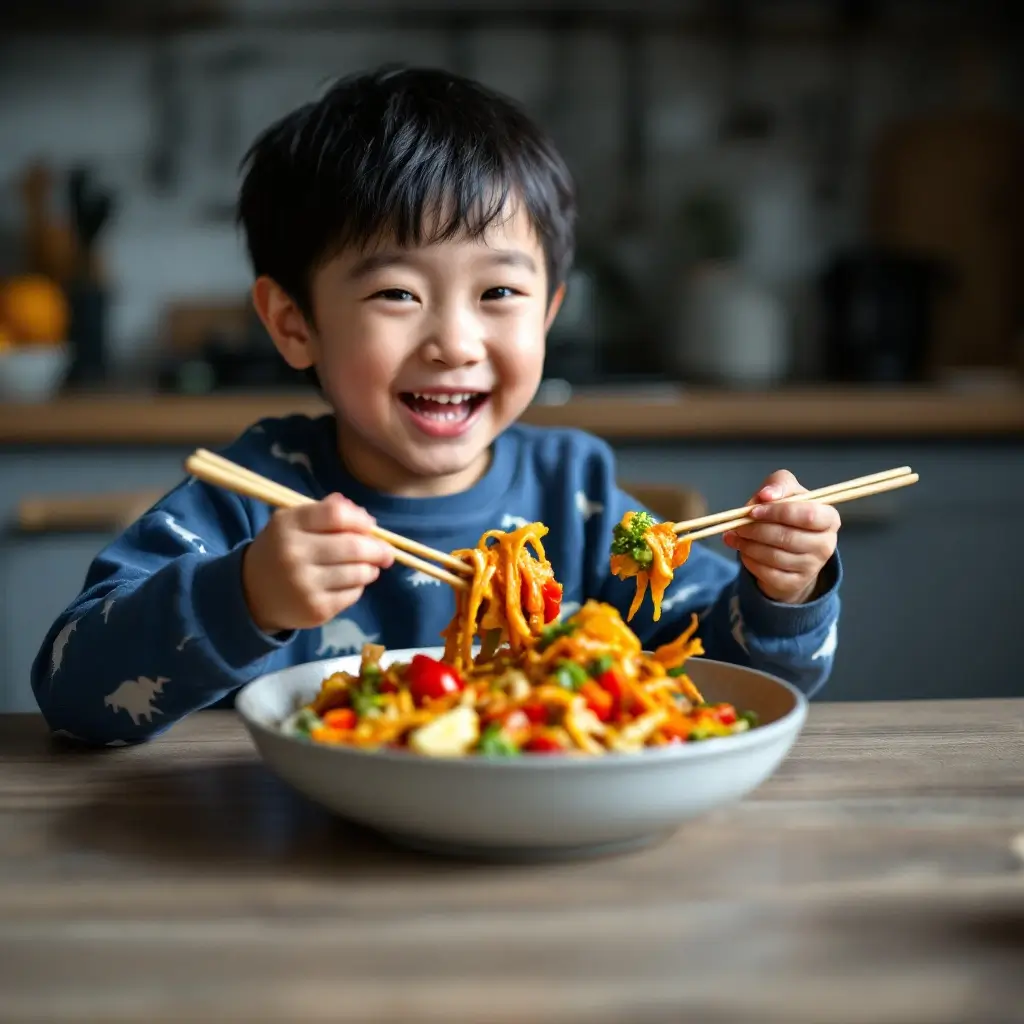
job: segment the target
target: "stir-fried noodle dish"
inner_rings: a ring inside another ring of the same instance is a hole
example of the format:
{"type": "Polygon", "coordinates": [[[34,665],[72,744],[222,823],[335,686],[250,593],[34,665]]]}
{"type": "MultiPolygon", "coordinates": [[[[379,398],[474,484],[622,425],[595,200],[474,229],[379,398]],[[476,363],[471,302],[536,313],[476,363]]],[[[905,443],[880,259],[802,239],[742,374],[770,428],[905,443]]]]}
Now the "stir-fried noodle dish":
{"type": "MultiPolygon", "coordinates": [[[[703,654],[695,616],[681,637],[649,654],[613,606],[590,600],[573,616],[560,620],[561,586],[556,582],[541,542],[548,529],[538,522],[510,532],[485,532],[475,548],[453,552],[474,568],[472,586],[457,593],[456,612],[444,632],[444,654],[440,660],[418,653],[408,662],[382,665],[383,646],[365,644],[358,672],[338,672],[325,679],[317,696],[285,722],[286,730],[317,743],[376,750],[399,749],[434,757],[514,757],[527,754],[607,755],[637,753],[644,749],[732,735],[756,725],[754,715],[725,703],[707,704],[685,672],[687,659],[703,654]]],[[[656,595],[655,575],[646,568],[656,595]]]]}

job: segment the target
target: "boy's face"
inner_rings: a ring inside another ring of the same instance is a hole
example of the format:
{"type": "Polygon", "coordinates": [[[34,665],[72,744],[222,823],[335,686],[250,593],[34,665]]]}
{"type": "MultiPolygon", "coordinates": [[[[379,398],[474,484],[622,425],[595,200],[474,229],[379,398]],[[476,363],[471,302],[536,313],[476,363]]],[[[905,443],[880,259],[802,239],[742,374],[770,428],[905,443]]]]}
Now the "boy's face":
{"type": "Polygon", "coordinates": [[[491,226],[478,241],[463,237],[419,248],[402,249],[385,243],[368,251],[344,251],[316,272],[311,287],[315,326],[308,325],[279,288],[262,278],[254,290],[255,305],[287,362],[299,368],[315,363],[325,393],[337,415],[341,451],[351,471],[368,486],[409,496],[453,493],[473,484],[486,471],[492,440],[527,408],[541,380],[546,333],[561,301],[561,290],[549,305],[544,251],[526,215],[517,213],[491,226]]]}

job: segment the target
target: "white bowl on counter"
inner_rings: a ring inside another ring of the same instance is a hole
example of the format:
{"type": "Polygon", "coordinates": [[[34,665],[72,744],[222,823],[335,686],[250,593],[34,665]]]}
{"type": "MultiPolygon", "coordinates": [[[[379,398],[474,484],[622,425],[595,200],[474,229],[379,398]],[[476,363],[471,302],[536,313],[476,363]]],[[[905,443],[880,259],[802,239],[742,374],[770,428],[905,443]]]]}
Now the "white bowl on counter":
{"type": "MultiPolygon", "coordinates": [[[[337,671],[358,672],[360,657],[355,655],[301,665],[260,677],[241,689],[235,706],[268,768],[309,799],[350,820],[379,831],[402,845],[441,854],[515,860],[561,859],[623,851],[659,840],[688,820],[743,798],[772,775],[791,749],[806,719],[807,699],[787,682],[754,670],[700,658],[687,663],[690,676],[709,702],[726,701],[759,714],[760,726],[735,736],[602,757],[527,755],[514,758],[431,758],[396,750],[374,752],[319,744],[283,733],[279,724],[318,693],[323,679],[337,671]]],[[[440,658],[442,648],[390,650],[381,662],[408,661],[417,652],[440,658]]]]}
{"type": "Polygon", "coordinates": [[[0,401],[40,402],[54,397],[60,389],[70,365],[70,346],[65,343],[27,346],[15,346],[0,350],[0,401]]]}

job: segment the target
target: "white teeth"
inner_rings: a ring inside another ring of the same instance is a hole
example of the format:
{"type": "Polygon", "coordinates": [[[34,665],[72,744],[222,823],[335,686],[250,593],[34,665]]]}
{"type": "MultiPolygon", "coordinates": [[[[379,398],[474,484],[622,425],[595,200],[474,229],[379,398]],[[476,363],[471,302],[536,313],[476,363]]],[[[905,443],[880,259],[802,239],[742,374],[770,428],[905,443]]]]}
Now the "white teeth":
{"type": "Polygon", "coordinates": [[[435,394],[413,393],[413,396],[418,399],[431,401],[442,405],[449,404],[460,404],[470,401],[475,397],[475,393],[435,394]]]}

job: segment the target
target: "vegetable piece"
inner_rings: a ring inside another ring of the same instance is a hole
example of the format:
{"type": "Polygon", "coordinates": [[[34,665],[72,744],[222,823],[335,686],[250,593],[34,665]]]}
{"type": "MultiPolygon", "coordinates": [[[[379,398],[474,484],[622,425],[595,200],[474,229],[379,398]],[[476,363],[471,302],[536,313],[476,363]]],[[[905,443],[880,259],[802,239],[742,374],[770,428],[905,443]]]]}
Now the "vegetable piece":
{"type": "Polygon", "coordinates": [[[556,640],[562,637],[570,635],[577,629],[577,624],[571,619],[563,622],[556,622],[542,630],[538,641],[537,650],[541,653],[556,640]]]}
{"type": "Polygon", "coordinates": [[[474,709],[463,706],[458,706],[416,730],[409,737],[409,748],[422,755],[436,757],[457,757],[466,755],[477,743],[480,735],[479,726],[479,717],[474,709]]]}
{"type": "Polygon", "coordinates": [[[576,691],[589,680],[589,674],[580,664],[567,660],[562,660],[557,663],[553,674],[556,682],[565,689],[576,691]]]}
{"type": "Polygon", "coordinates": [[[610,695],[612,699],[612,703],[609,720],[615,721],[621,718],[626,704],[625,696],[621,682],[614,671],[610,670],[602,674],[596,681],[599,687],[610,695]]]}
{"type": "Polygon", "coordinates": [[[534,724],[544,724],[547,720],[548,714],[546,706],[541,701],[532,701],[522,705],[520,709],[529,721],[534,724]]]}
{"type": "Polygon", "coordinates": [[[416,654],[412,660],[407,671],[407,679],[409,688],[416,703],[421,706],[425,701],[438,699],[465,689],[465,684],[458,672],[451,666],[422,654],[416,654]]]}
{"type": "Polygon", "coordinates": [[[611,720],[615,704],[615,699],[613,695],[593,680],[588,680],[581,688],[580,692],[585,698],[587,707],[599,721],[604,722],[611,720]]]}
{"type": "Polygon", "coordinates": [[[719,721],[724,725],[733,725],[737,720],[737,715],[735,709],[730,705],[725,705],[718,710],[717,715],[719,721]]]}
{"type": "Polygon", "coordinates": [[[336,730],[350,730],[354,728],[357,722],[357,716],[356,711],[352,708],[337,708],[326,713],[323,718],[323,724],[328,728],[336,730]]]}
{"type": "Polygon", "coordinates": [[[311,710],[307,708],[303,708],[294,717],[292,721],[292,727],[295,733],[308,738],[314,730],[319,729],[322,725],[320,718],[311,710]]]}
{"type": "Polygon", "coordinates": [[[630,557],[641,570],[650,566],[653,560],[653,554],[644,537],[646,532],[656,524],[653,516],[643,510],[631,514],[628,519],[616,525],[613,529],[613,538],[611,548],[611,555],[622,555],[630,557]]]}
{"type": "Polygon", "coordinates": [[[553,736],[545,734],[541,734],[531,738],[524,747],[523,749],[532,753],[540,753],[544,754],[561,753],[566,750],[565,746],[553,736]]]}
{"type": "Polygon", "coordinates": [[[519,748],[500,723],[494,723],[486,729],[481,737],[478,748],[480,753],[486,756],[495,756],[499,757],[516,756],[520,754],[519,748]]]}
{"type": "Polygon", "coordinates": [[[589,672],[594,678],[598,678],[611,670],[615,663],[613,658],[609,655],[603,655],[593,660],[589,667],[589,672]]]}
{"type": "Polygon", "coordinates": [[[544,600],[544,623],[550,623],[558,619],[563,593],[562,585],[553,580],[543,583],[542,592],[544,600]]]}
{"type": "Polygon", "coordinates": [[[384,701],[378,688],[382,680],[382,673],[375,665],[364,669],[359,680],[355,681],[349,691],[351,706],[356,715],[360,718],[366,717],[378,712],[384,701]]]}
{"type": "Polygon", "coordinates": [[[745,711],[739,716],[741,720],[745,720],[751,729],[756,728],[759,723],[759,717],[757,713],[751,710],[745,711]]]}

